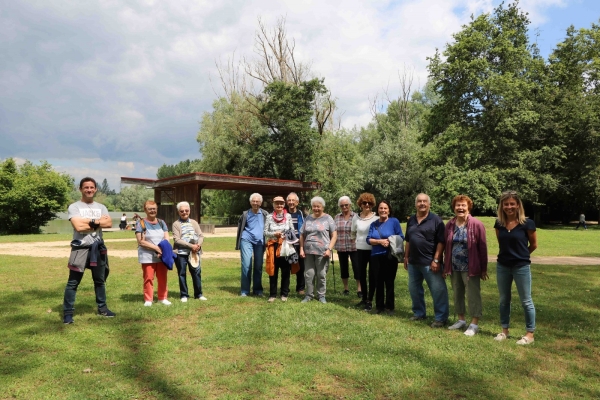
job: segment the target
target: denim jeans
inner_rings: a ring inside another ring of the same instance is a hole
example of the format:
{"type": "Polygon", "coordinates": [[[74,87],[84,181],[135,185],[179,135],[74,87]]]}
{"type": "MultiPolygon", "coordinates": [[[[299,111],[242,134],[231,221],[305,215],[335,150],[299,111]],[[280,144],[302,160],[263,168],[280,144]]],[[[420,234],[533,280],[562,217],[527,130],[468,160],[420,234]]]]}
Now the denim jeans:
{"type": "Polygon", "coordinates": [[[412,311],[416,317],[426,317],[426,308],[424,296],[423,280],[425,280],[431,293],[433,300],[435,319],[437,321],[444,322],[448,319],[449,313],[449,304],[447,286],[441,272],[437,273],[432,272],[429,265],[417,266],[408,263],[409,284],[409,290],[412,301],[412,311]]]}
{"type": "Polygon", "coordinates": [[[184,298],[190,297],[189,295],[186,277],[186,271],[188,268],[192,279],[194,294],[194,298],[200,298],[203,294],[202,290],[201,277],[201,259],[199,259],[199,264],[197,268],[193,268],[189,262],[189,255],[179,254],[175,261],[178,273],[179,280],[180,294],[180,298],[184,298]]]}
{"type": "MultiPolygon", "coordinates": [[[[106,254],[99,256],[96,266],[90,268],[94,285],[97,306],[99,311],[105,311],[107,308],[106,302],[105,283],[106,259],[106,254]]],[[[65,287],[63,309],[65,315],[74,313],[76,294],[78,287],[83,277],[84,273],[78,271],[70,270],[68,281],[65,287]]]]}
{"type": "Polygon", "coordinates": [[[262,282],[262,274],[264,250],[264,244],[254,244],[242,238],[240,243],[241,261],[241,293],[246,295],[250,294],[250,283],[253,282],[253,293],[257,295],[262,295],[263,291],[262,282]]]}
{"type": "Polygon", "coordinates": [[[535,307],[531,295],[531,274],[530,265],[526,265],[521,267],[508,267],[497,263],[496,269],[497,271],[497,284],[499,292],[499,301],[500,321],[502,327],[508,329],[510,324],[511,302],[511,294],[512,282],[514,280],[524,312],[527,332],[535,332],[535,307]]]}

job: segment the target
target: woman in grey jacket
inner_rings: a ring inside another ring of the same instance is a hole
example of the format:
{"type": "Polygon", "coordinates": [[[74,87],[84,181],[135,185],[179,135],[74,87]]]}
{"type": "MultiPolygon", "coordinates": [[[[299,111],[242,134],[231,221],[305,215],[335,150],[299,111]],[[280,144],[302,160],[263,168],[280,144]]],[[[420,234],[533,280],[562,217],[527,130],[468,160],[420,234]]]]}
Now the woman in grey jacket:
{"type": "Polygon", "coordinates": [[[186,275],[186,271],[188,267],[192,278],[195,299],[204,300],[208,300],[203,295],[201,280],[201,248],[204,238],[201,230],[197,222],[189,217],[190,211],[190,206],[188,202],[179,202],[177,206],[178,213],[180,218],[172,224],[172,229],[174,240],[174,249],[178,256],[175,260],[179,278],[180,296],[181,302],[187,302],[189,296],[186,275]]]}

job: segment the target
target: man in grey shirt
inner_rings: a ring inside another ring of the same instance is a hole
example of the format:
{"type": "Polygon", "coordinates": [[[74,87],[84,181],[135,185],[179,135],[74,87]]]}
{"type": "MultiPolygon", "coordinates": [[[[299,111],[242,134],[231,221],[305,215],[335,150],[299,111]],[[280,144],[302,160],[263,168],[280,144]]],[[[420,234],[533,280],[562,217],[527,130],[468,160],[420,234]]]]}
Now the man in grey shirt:
{"type": "Polygon", "coordinates": [[[112,317],[116,315],[106,306],[105,282],[108,271],[107,262],[106,248],[102,239],[102,228],[112,228],[112,221],[105,206],[94,201],[94,196],[97,190],[96,182],[93,178],[85,177],[80,182],[79,189],[82,194],[81,200],[70,205],[68,209],[68,216],[73,228],[73,240],[71,244],[71,252],[68,265],[70,271],[68,281],[65,289],[63,306],[64,312],[64,324],[70,324],[74,322],[73,317],[76,292],[86,268],[91,269],[98,309],[98,315],[106,317],[112,317]]]}

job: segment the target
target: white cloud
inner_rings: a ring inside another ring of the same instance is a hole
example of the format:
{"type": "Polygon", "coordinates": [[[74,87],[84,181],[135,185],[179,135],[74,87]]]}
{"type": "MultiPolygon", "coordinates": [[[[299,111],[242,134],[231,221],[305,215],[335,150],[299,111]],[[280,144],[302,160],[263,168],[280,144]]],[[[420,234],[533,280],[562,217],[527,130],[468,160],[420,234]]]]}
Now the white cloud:
{"type": "MultiPolygon", "coordinates": [[[[157,166],[199,156],[195,139],[200,115],[210,109],[215,96],[209,77],[217,78],[215,60],[227,61],[235,52],[237,57],[252,57],[258,16],[270,27],[281,15],[286,17],[289,38],[295,38],[297,60],[312,63],[313,73],[323,77],[336,98],[344,126],[365,125],[371,118],[369,100],[389,86],[390,94],[399,93],[398,71],[405,67],[414,71],[413,88],[424,85],[427,78],[427,57],[433,55],[436,47],[441,49],[472,15],[490,11],[499,4],[499,0],[307,1],[288,0],[276,2],[264,0],[184,1],[111,1],[4,2],[0,22],[0,89],[5,95],[0,98],[0,140],[11,145],[0,146],[0,157],[14,156],[32,160],[49,159],[78,177],[89,175],[107,178],[114,188],[122,173],[154,178],[157,166]]],[[[536,25],[546,22],[548,9],[568,6],[567,0],[522,0],[521,4],[536,25]]]]}

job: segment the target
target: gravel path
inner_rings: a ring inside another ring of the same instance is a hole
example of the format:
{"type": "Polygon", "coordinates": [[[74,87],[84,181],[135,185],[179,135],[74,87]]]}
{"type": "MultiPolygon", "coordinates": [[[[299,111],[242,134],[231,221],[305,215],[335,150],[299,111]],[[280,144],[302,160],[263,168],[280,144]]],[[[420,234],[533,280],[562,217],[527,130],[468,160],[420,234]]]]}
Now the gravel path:
{"type": "MultiPolygon", "coordinates": [[[[69,241],[57,241],[55,242],[8,243],[0,243],[0,254],[9,255],[56,258],[68,258],[69,254],[69,241]]],[[[569,265],[600,265],[600,258],[592,257],[570,257],[566,256],[552,257],[534,257],[532,259],[532,264],[569,265]]],[[[118,242],[133,241],[136,239],[106,239],[110,257],[127,258],[137,258],[137,250],[110,250],[110,242],[118,242]]],[[[239,259],[239,251],[217,252],[212,252],[206,249],[201,256],[206,259],[239,259]]],[[[206,237],[226,237],[231,234],[218,233],[214,235],[206,235],[206,237]]],[[[496,257],[494,256],[489,258],[489,262],[496,262],[496,257]]]]}

